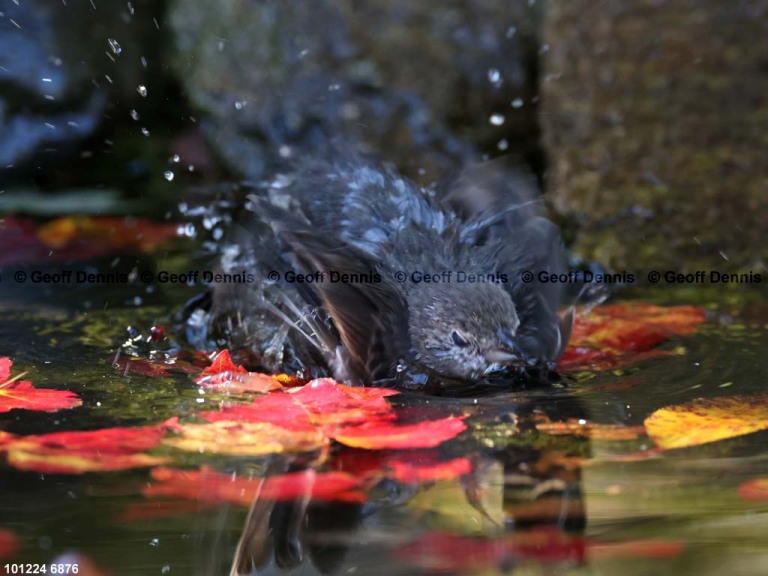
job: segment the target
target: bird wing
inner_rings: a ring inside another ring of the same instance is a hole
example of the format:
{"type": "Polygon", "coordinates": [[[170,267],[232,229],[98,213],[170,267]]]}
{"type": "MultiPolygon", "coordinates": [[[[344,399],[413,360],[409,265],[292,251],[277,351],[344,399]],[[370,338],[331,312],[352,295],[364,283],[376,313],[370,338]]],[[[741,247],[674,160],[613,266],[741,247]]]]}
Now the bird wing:
{"type": "Polygon", "coordinates": [[[407,306],[401,293],[384,274],[379,273],[377,262],[372,255],[337,238],[329,238],[326,233],[308,228],[306,221],[272,205],[263,198],[251,197],[255,212],[271,225],[289,253],[297,271],[322,274],[320,281],[301,285],[300,291],[308,303],[320,302],[322,309],[330,320],[342,345],[335,350],[335,358],[328,359],[338,379],[351,379],[368,385],[390,374],[398,360],[406,354],[410,347],[407,306]],[[331,272],[356,278],[371,278],[371,281],[342,281],[331,277],[331,272]]]}

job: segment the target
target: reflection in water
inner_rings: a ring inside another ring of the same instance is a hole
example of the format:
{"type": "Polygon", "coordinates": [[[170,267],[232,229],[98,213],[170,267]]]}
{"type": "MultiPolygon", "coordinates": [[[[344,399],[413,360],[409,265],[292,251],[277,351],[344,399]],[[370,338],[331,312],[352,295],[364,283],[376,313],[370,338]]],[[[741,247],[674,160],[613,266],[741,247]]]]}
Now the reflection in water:
{"type": "Polygon", "coordinates": [[[405,574],[454,566],[452,570],[485,566],[506,570],[532,561],[571,568],[584,562],[583,531],[587,522],[582,498],[580,461],[574,454],[588,452],[587,441],[569,451],[540,443],[534,422],[544,416],[553,420],[585,417],[585,412],[576,399],[544,392],[539,399],[515,401],[508,395],[471,401],[438,399],[416,396],[407,398],[399,409],[407,413],[422,413],[431,402],[441,404],[438,411],[459,410],[469,415],[474,425],[471,437],[462,445],[432,450],[395,451],[363,466],[359,460],[371,455],[341,447],[327,465],[359,474],[365,468],[368,480],[364,503],[312,499],[322,478],[317,471],[286,457],[274,458],[265,470],[271,487],[264,491],[265,479],[260,481],[233,558],[230,576],[290,573],[301,566],[301,573],[337,574],[349,569],[361,574],[376,574],[384,562],[388,573],[405,574]],[[440,466],[459,453],[468,459],[471,467],[453,477],[440,466]],[[290,498],[279,498],[281,484],[291,483],[290,498]],[[408,470],[395,479],[386,475],[397,466],[408,470]],[[506,429],[500,440],[493,435],[506,429]],[[294,481],[301,479],[298,490],[294,481]]]}

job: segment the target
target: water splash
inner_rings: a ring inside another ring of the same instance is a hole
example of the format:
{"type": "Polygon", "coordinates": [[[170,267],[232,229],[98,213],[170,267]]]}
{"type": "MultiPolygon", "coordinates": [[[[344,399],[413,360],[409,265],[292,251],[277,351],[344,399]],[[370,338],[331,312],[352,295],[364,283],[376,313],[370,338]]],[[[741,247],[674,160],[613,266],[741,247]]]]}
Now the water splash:
{"type": "Polygon", "coordinates": [[[110,48],[115,55],[119,55],[122,51],[122,49],[120,45],[116,39],[112,38],[108,38],[108,43],[110,48]]]}
{"type": "Polygon", "coordinates": [[[489,120],[490,124],[494,125],[495,126],[499,126],[503,125],[505,121],[505,117],[501,114],[494,114],[490,116],[489,120]]]}

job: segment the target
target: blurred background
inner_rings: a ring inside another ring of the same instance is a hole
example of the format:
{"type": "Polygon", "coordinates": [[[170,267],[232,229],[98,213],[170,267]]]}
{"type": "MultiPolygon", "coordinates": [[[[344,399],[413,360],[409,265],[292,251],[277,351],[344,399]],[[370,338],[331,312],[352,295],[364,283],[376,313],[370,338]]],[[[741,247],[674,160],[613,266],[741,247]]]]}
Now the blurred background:
{"type": "Polygon", "coordinates": [[[40,2],[7,1],[0,12],[0,211],[7,213],[93,212],[162,215],[194,188],[209,192],[222,182],[259,181],[295,157],[325,154],[334,141],[364,148],[423,184],[439,181],[466,164],[504,155],[521,177],[541,185],[576,254],[617,270],[669,267],[684,271],[714,266],[731,272],[765,269],[768,204],[765,144],[768,137],[768,2],[707,0],[699,2],[490,0],[419,3],[397,0],[271,2],[251,0],[147,1],[68,0],[40,2]]]}

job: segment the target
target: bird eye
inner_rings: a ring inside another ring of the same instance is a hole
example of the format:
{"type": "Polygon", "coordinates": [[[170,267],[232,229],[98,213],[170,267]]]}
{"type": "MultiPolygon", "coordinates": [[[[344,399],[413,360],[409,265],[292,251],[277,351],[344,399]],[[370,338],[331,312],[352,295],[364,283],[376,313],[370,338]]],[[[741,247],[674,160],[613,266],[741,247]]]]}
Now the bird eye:
{"type": "Polygon", "coordinates": [[[458,332],[454,330],[451,334],[451,338],[454,344],[461,347],[464,347],[468,345],[468,343],[458,332]]]}

